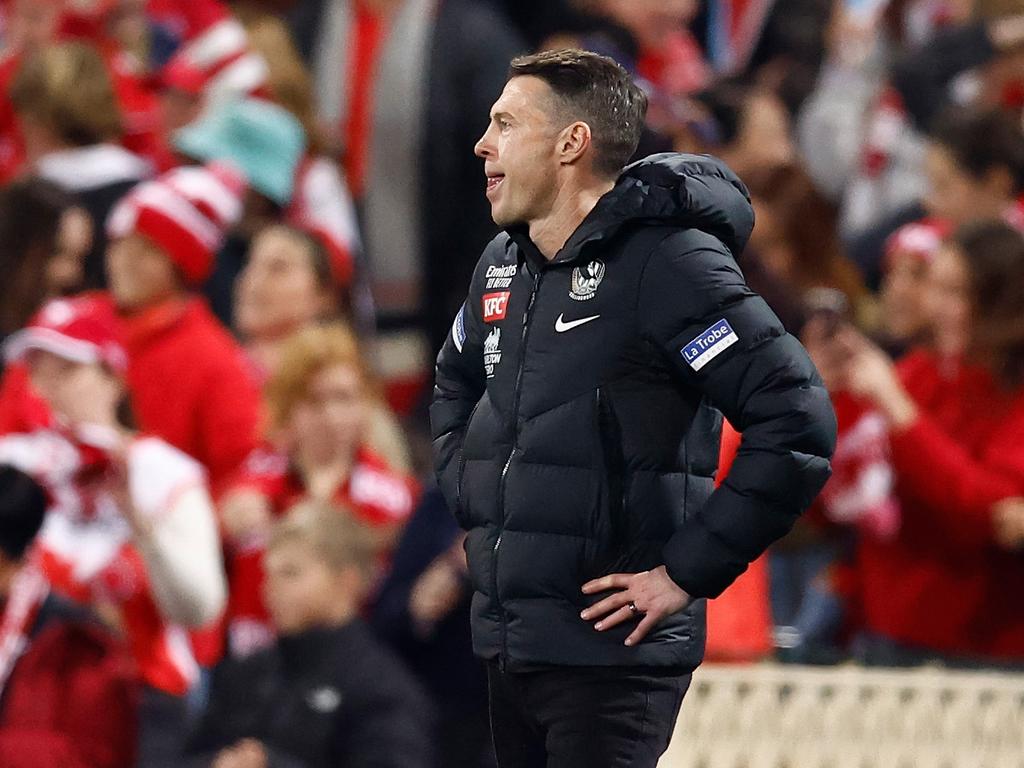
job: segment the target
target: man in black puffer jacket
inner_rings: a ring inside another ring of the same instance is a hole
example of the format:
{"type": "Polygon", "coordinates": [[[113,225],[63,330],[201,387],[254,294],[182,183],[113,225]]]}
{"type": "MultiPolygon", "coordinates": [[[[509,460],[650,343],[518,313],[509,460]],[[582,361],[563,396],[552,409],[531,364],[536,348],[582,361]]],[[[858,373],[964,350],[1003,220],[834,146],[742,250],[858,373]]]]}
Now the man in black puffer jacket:
{"type": "Polygon", "coordinates": [[[439,356],[432,419],[440,485],[468,536],[466,546],[474,592],[472,615],[475,652],[489,661],[492,723],[500,766],[654,766],[668,742],[691,673],[703,656],[705,598],[717,596],[775,540],[785,534],[827,480],[836,427],[827,393],[803,349],[745,282],[735,261],[752,230],[753,214],[746,189],[731,171],[715,158],[669,154],[650,157],[621,170],[635,146],[647,101],[618,64],[593,54],[566,50],[517,59],[476,153],[484,158],[493,217],[506,230],[484,250],[462,309],[439,356]],[[714,491],[722,413],[742,434],[742,444],[726,482],[714,491]]]}

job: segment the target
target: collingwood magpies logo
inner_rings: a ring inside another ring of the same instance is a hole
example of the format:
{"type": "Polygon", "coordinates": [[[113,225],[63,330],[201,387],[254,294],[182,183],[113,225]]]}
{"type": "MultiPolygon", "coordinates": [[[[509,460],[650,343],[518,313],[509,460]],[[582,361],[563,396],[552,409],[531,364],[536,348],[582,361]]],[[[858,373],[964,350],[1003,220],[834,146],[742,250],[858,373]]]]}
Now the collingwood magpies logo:
{"type": "Polygon", "coordinates": [[[595,259],[583,266],[574,268],[572,275],[572,282],[569,297],[577,301],[585,301],[593,298],[605,274],[606,269],[605,265],[601,260],[595,259]]]}

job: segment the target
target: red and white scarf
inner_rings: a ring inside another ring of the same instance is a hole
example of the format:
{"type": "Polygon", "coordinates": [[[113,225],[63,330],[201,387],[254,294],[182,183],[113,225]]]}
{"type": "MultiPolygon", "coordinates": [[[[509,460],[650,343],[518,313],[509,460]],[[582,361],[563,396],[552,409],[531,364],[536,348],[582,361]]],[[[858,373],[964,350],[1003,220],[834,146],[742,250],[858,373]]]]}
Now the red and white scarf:
{"type": "MultiPolygon", "coordinates": [[[[75,442],[65,433],[48,430],[0,437],[0,459],[32,475],[47,489],[51,502],[36,544],[39,568],[56,593],[86,604],[106,604],[118,609],[126,637],[133,648],[143,682],[173,695],[184,695],[199,673],[183,627],[163,619],[154,599],[143,558],[134,546],[132,527],[115,496],[103,483],[103,473],[111,467],[111,458],[103,448],[110,436],[99,430],[78,430],[75,442]]],[[[126,450],[129,491],[136,512],[143,521],[156,521],[170,509],[178,493],[204,481],[202,468],[190,458],[155,437],[135,438],[126,450]]],[[[24,644],[18,639],[30,624],[23,617],[19,631],[11,630],[6,652],[15,653],[24,644]]]]}

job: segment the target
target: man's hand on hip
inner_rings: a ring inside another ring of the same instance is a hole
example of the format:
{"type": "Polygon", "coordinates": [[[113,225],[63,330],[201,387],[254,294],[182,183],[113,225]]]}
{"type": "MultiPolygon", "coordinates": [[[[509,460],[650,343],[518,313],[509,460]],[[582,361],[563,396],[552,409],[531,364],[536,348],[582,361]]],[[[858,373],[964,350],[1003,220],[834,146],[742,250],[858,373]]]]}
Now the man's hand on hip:
{"type": "Polygon", "coordinates": [[[588,621],[598,619],[594,627],[599,631],[604,631],[630,619],[639,618],[639,623],[625,641],[625,645],[630,646],[637,644],[664,618],[684,609],[690,603],[691,597],[671,579],[664,565],[655,569],[634,574],[616,573],[587,582],[582,588],[584,595],[613,590],[620,590],[583,611],[580,617],[588,621]]]}

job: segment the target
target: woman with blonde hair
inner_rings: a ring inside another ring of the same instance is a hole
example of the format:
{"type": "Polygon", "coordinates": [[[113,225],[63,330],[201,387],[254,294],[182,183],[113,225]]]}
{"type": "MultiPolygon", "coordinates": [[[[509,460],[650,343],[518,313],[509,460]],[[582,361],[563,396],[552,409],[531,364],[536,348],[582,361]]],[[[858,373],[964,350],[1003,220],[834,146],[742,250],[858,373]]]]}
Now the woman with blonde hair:
{"type": "Polygon", "coordinates": [[[350,508],[355,519],[373,532],[379,558],[384,560],[414,507],[418,491],[414,479],[398,471],[370,447],[372,415],[379,402],[374,382],[355,335],[347,326],[337,323],[301,329],[282,346],[277,366],[265,388],[268,444],[252,454],[221,505],[222,522],[229,548],[231,595],[229,611],[229,643],[232,653],[243,654],[263,646],[273,637],[260,593],[262,552],[272,521],[299,500],[310,499],[337,503],[350,508]]]}

